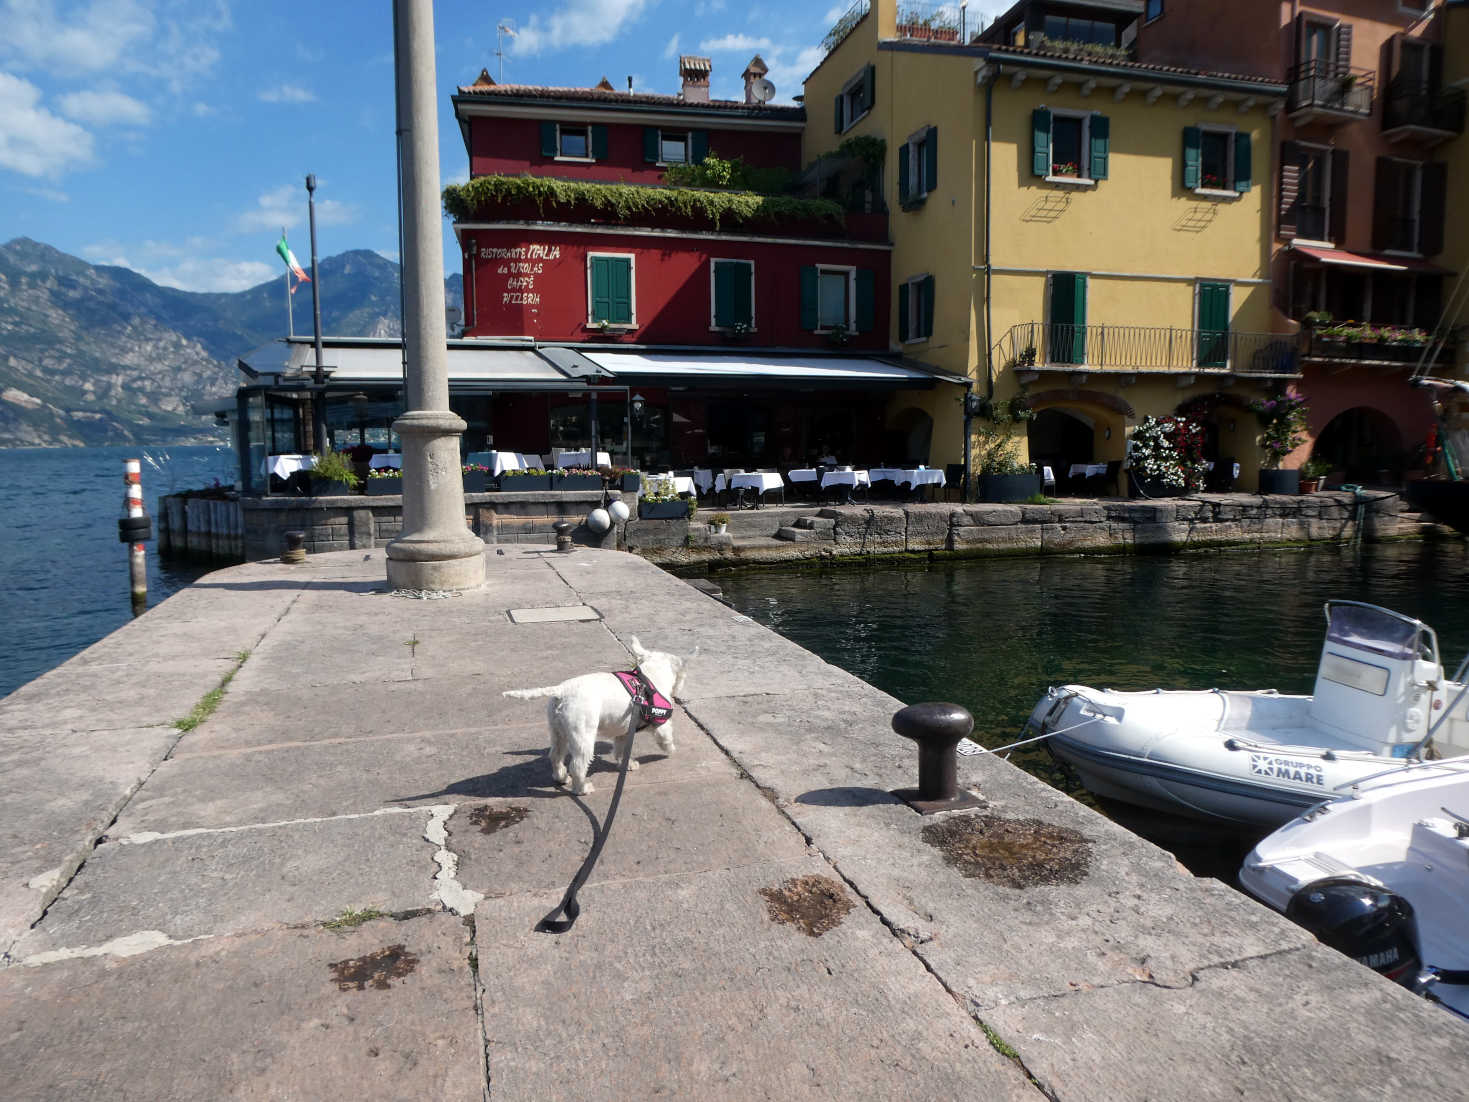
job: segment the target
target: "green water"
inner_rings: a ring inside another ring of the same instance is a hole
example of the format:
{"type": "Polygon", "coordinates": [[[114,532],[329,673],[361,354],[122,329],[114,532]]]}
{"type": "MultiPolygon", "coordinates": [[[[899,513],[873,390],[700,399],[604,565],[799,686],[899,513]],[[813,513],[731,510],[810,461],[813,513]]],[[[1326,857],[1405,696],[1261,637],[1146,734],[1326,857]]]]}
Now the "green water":
{"type": "MultiPolygon", "coordinates": [[[[1310,692],[1325,627],[1322,605],[1329,598],[1361,599],[1422,619],[1437,630],[1443,661],[1450,674],[1469,648],[1469,553],[1463,544],[1416,544],[1162,556],[974,560],[911,568],[869,567],[729,573],[717,579],[734,608],[903,701],[942,700],[958,702],[975,714],[975,740],[993,748],[1017,739],[1028,713],[1050,685],[1073,682],[1125,690],[1164,688],[1274,688],[1287,693],[1310,692]]],[[[1040,749],[1018,752],[1011,760],[1068,791],[1077,791],[1067,775],[1040,749]]]]}

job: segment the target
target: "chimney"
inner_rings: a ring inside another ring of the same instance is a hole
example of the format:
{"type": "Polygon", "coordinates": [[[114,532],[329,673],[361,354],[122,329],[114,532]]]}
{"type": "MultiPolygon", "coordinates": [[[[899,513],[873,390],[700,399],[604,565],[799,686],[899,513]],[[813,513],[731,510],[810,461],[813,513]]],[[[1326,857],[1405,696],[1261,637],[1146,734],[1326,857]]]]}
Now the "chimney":
{"type": "Polygon", "coordinates": [[[746,104],[754,104],[760,102],[754,93],[754,85],[756,80],[765,77],[768,72],[768,67],[757,53],[753,58],[742,75],[744,80],[746,104]]]}
{"type": "Polygon", "coordinates": [[[687,102],[709,102],[709,87],[711,67],[711,58],[688,55],[681,55],[679,59],[679,68],[682,84],[681,97],[687,102]]]}

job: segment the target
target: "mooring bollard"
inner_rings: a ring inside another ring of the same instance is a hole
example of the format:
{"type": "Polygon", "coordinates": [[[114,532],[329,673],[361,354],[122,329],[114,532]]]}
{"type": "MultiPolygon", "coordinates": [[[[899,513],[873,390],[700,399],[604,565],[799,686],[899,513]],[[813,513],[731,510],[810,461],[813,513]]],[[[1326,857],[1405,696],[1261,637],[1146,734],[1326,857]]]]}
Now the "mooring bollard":
{"type": "Polygon", "coordinates": [[[304,546],[305,532],[301,530],[289,530],[283,533],[284,543],[284,548],[281,558],[282,562],[288,564],[298,564],[306,562],[306,553],[304,546]]]}
{"type": "Polygon", "coordinates": [[[982,802],[972,794],[957,788],[957,743],[973,731],[974,723],[972,715],[960,705],[943,702],[927,702],[908,706],[895,713],[891,722],[894,731],[919,745],[919,783],[917,788],[896,790],[892,793],[923,814],[981,806],[982,802]]]}
{"type": "Polygon", "coordinates": [[[129,566],[132,611],[135,616],[146,610],[147,594],[146,554],[143,541],[152,538],[152,524],[144,509],[141,484],[141,464],[139,459],[126,459],[124,477],[125,487],[124,514],[118,521],[119,541],[130,545],[129,566]]]}
{"type": "Polygon", "coordinates": [[[552,526],[556,534],[556,551],[564,553],[571,552],[573,548],[572,535],[574,525],[568,521],[557,521],[552,526]]]}

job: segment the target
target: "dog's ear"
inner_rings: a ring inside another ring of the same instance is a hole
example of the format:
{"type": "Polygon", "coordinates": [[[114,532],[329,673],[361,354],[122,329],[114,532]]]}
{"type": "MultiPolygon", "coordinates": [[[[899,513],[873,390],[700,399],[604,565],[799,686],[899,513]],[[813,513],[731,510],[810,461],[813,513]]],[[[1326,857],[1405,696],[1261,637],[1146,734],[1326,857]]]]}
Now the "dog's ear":
{"type": "Polygon", "coordinates": [[[640,662],[647,658],[650,653],[642,645],[636,636],[630,636],[628,643],[630,651],[636,659],[640,662]]]}

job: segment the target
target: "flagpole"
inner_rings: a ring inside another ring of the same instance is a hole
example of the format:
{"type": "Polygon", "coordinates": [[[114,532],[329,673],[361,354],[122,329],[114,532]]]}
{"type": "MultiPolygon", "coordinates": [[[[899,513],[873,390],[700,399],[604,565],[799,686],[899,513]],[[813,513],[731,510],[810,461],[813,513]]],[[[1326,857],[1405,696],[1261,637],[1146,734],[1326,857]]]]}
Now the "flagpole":
{"type": "MultiPolygon", "coordinates": [[[[288,337],[294,337],[293,318],[293,297],[291,291],[291,273],[288,265],[284,277],[288,315],[288,337]]],[[[282,241],[286,235],[286,228],[282,226],[282,241]]]]}
{"type": "Polygon", "coordinates": [[[314,346],[315,358],[314,387],[315,393],[313,435],[318,453],[324,455],[328,450],[326,438],[325,380],[323,355],[317,255],[316,223],[314,205],[314,192],[316,188],[315,174],[308,174],[305,181],[308,194],[311,256],[311,274],[314,324],[314,346]]]}

